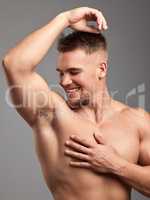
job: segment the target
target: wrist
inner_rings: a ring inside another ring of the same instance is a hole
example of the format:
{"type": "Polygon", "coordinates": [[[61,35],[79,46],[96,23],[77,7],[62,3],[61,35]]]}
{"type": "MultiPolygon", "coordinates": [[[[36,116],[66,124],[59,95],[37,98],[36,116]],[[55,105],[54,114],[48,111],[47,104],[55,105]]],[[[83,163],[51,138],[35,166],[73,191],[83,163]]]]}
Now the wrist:
{"type": "Polygon", "coordinates": [[[116,163],[114,165],[112,171],[112,173],[120,176],[124,176],[124,174],[126,170],[128,163],[129,162],[121,158],[118,158],[116,163]]]}
{"type": "Polygon", "coordinates": [[[58,17],[60,21],[64,24],[64,28],[66,28],[70,26],[69,17],[69,12],[67,11],[65,12],[63,12],[58,15],[57,14],[57,19],[58,17]]]}

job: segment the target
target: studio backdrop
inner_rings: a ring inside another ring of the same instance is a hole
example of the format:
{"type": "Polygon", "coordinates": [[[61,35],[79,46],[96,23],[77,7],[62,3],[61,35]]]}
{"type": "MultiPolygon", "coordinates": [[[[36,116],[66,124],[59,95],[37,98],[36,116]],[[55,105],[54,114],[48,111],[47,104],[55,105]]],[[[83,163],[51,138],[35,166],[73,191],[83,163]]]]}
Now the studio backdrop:
{"type": "MultiPolygon", "coordinates": [[[[28,34],[47,23],[54,17],[62,11],[81,6],[87,6],[99,9],[103,12],[108,22],[109,29],[104,33],[108,41],[109,53],[109,69],[108,82],[111,93],[114,98],[134,107],[139,106],[150,112],[150,68],[149,64],[150,52],[150,10],[150,0],[144,0],[77,0],[57,0],[53,1],[49,0],[0,0],[0,61],[8,49],[15,46],[16,43],[22,39],[28,34]]],[[[37,158],[34,149],[32,131],[16,112],[11,105],[8,96],[7,83],[1,66],[0,75],[0,200],[48,200],[52,198],[45,184],[37,158]]],[[[55,44],[38,68],[38,72],[47,80],[49,85],[57,89],[58,79],[55,69],[57,56],[56,46],[55,44]]],[[[132,195],[132,200],[146,200],[147,198],[133,190],[132,195]]]]}

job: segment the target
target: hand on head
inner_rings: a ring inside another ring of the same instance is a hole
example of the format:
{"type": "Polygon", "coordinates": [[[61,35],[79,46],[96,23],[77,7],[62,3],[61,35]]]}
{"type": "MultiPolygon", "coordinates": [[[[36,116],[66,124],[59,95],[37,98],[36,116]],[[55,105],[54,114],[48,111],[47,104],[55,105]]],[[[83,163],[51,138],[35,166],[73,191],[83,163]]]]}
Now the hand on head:
{"type": "Polygon", "coordinates": [[[85,7],[80,7],[82,8],[78,8],[65,12],[69,23],[70,27],[76,30],[81,31],[87,32],[98,33],[103,30],[107,30],[107,23],[102,13],[98,10],[93,8],[85,7]],[[95,21],[97,25],[96,27],[91,25],[92,26],[88,25],[89,20],[90,21],[95,21]]]}

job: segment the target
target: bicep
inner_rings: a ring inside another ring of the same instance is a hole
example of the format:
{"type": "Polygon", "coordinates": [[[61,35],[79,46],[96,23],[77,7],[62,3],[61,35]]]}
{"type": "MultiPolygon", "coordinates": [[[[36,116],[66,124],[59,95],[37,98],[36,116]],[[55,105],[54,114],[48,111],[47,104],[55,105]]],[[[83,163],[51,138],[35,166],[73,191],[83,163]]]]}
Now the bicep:
{"type": "Polygon", "coordinates": [[[33,73],[28,73],[20,74],[20,73],[7,76],[8,78],[9,88],[9,92],[11,96],[14,106],[18,112],[29,124],[30,125],[32,125],[36,119],[39,110],[44,107],[49,107],[53,108],[53,105],[51,96],[51,92],[46,82],[40,75],[35,72],[31,72],[33,73]]]}
{"type": "Polygon", "coordinates": [[[150,165],[150,139],[149,141],[145,141],[141,142],[140,147],[139,162],[140,165],[145,166],[150,165]]]}

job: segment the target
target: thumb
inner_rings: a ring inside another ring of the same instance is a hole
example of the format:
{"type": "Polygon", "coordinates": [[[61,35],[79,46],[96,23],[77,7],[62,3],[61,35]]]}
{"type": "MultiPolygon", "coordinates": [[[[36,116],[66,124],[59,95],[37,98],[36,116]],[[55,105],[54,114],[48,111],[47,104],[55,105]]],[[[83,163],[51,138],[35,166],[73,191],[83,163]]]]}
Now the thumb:
{"type": "Polygon", "coordinates": [[[93,134],[94,138],[98,144],[105,144],[104,140],[100,134],[97,134],[95,133],[93,134]]]}
{"type": "Polygon", "coordinates": [[[94,27],[96,26],[88,25],[86,27],[85,25],[84,31],[87,32],[96,33],[100,33],[100,30],[96,28],[94,27]]]}

